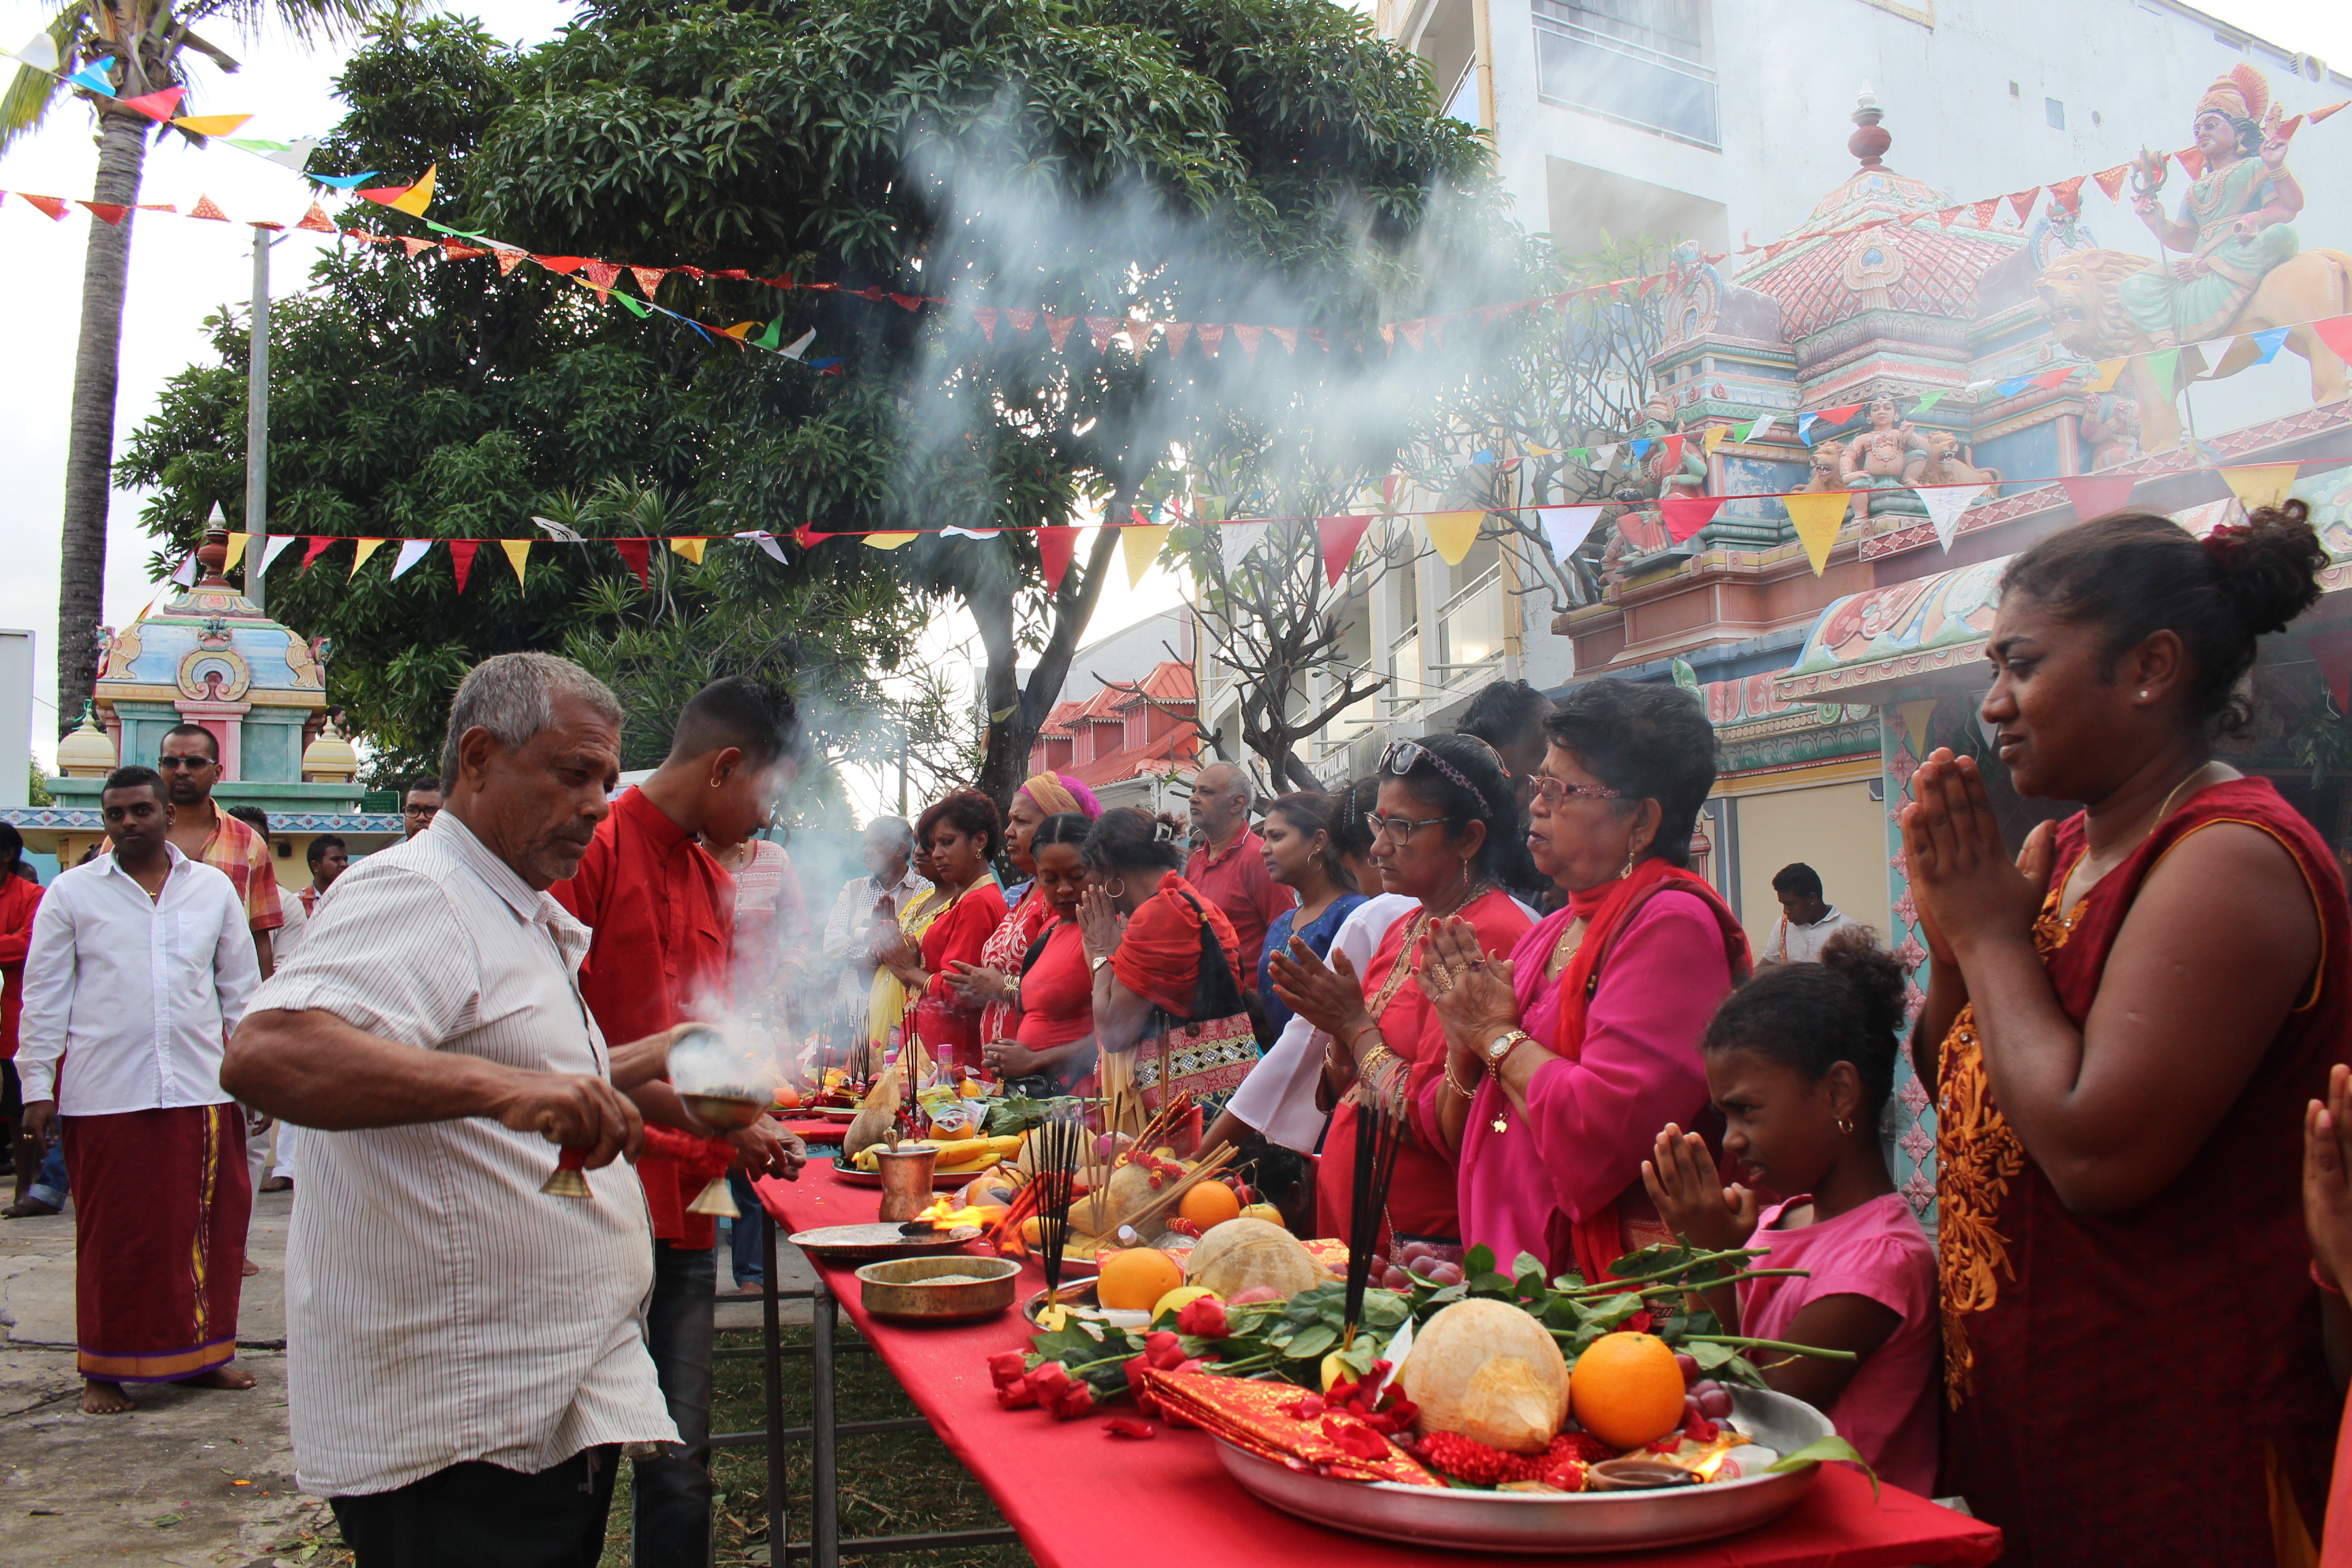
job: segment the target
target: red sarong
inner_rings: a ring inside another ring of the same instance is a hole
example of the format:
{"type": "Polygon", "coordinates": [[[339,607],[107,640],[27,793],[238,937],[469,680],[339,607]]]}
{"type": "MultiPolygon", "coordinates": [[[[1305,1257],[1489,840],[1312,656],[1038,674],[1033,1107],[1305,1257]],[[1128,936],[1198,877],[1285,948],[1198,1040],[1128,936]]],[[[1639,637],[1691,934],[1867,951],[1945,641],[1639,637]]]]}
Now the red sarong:
{"type": "Polygon", "coordinates": [[[251,1199],[242,1115],[235,1104],[223,1104],[63,1118],[66,1156],[77,1224],[77,1331],[79,1372],[88,1378],[124,1383],[173,1381],[201,1373],[232,1360],[251,1199]]]}

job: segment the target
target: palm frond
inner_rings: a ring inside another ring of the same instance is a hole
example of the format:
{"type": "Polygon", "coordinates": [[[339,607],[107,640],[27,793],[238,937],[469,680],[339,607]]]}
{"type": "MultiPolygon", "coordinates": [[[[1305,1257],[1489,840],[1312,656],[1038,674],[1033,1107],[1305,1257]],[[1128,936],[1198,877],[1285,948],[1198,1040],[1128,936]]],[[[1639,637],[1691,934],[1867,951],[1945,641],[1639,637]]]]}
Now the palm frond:
{"type": "Polygon", "coordinates": [[[376,22],[406,18],[423,8],[413,0],[194,0],[175,9],[183,22],[218,17],[228,21],[247,38],[257,35],[265,25],[274,24],[308,47],[356,36],[376,22]]]}

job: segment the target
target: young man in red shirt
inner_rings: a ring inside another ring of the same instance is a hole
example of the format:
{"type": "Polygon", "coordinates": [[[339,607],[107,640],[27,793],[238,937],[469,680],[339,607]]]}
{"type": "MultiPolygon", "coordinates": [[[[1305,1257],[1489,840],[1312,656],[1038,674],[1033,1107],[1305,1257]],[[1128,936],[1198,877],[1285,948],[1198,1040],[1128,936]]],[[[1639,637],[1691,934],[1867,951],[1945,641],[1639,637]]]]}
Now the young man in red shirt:
{"type": "MultiPolygon", "coordinates": [[[[731,677],[707,685],[680,711],[668,756],[642,784],[616,797],[573,877],[548,890],[593,932],[580,978],[583,995],[608,1040],[635,1040],[684,1022],[721,1016],[731,1004],[734,882],[697,841],[736,842],[766,826],[777,798],[797,771],[797,721],[789,693],[748,678],[731,677]]],[[[716,1278],[714,1222],[686,1208],[711,1176],[731,1166],[751,1174],[795,1175],[805,1154],[797,1139],[769,1118],[718,1141],[687,1111],[667,1080],[656,1079],[629,1091],[647,1125],[647,1148],[637,1167],[653,1222],[656,1260],[646,1332],[661,1387],[681,1436],[681,1454],[635,1461],[633,1561],[637,1568],[707,1568],[710,1541],[709,1415],[716,1278]]]]}

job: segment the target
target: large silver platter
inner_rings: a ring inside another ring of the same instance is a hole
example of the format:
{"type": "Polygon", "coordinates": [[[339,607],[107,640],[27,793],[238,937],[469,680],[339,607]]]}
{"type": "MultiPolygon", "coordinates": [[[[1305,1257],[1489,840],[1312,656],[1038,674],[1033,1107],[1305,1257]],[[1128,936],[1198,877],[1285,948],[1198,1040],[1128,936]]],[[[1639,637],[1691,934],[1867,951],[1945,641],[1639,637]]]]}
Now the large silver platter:
{"type": "MultiPolygon", "coordinates": [[[[1741,1479],[1647,1492],[1546,1494],[1491,1492],[1351,1481],[1296,1471],[1220,1440],[1218,1456],[1242,1486],[1270,1505],[1327,1526],[1398,1542],[1515,1553],[1593,1553],[1675,1545],[1718,1538],[1765,1524],[1791,1508],[1814,1483],[1818,1463],[1783,1473],[1748,1475],[1741,1479]]],[[[1731,1426],[1756,1443],[1785,1456],[1832,1433],[1831,1422],[1816,1409],[1787,1395],[1737,1388],[1731,1426]]]]}

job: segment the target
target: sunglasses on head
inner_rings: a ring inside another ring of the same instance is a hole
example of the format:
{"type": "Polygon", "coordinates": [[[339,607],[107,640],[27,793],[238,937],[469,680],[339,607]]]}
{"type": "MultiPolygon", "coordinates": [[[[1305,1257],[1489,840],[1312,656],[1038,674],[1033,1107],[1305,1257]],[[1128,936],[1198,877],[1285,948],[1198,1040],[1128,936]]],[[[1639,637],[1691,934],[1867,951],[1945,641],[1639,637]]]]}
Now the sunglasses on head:
{"type": "Polygon", "coordinates": [[[1392,742],[1383,752],[1380,765],[1382,770],[1398,776],[1407,775],[1424,759],[1440,773],[1456,785],[1468,791],[1478,802],[1483,813],[1491,814],[1491,806],[1481,791],[1460,772],[1434,751],[1415,741],[1392,742]]]}

